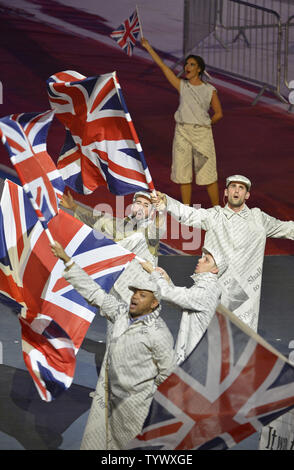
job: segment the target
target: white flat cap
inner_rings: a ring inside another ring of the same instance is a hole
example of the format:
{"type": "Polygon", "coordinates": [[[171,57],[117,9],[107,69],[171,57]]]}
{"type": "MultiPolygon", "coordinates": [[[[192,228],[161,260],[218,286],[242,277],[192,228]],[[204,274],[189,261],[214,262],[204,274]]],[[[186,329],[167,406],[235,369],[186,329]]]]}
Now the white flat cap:
{"type": "Polygon", "coordinates": [[[151,201],[151,198],[152,194],[148,192],[143,191],[139,191],[135,193],[133,198],[133,202],[135,202],[136,198],[140,196],[144,197],[151,201]]]}
{"type": "Polygon", "coordinates": [[[248,192],[251,188],[251,182],[247,177],[240,175],[231,175],[233,176],[229,176],[226,180],[226,188],[232,182],[238,182],[242,183],[246,185],[248,192]]]}
{"type": "Polygon", "coordinates": [[[227,269],[228,265],[225,259],[218,250],[215,247],[211,248],[207,243],[204,247],[203,245],[202,251],[203,253],[207,253],[213,256],[215,263],[218,269],[218,274],[216,276],[221,277],[227,269]]]}
{"type": "Polygon", "coordinates": [[[135,281],[130,285],[128,286],[129,290],[133,291],[138,290],[146,290],[152,292],[157,300],[160,301],[160,297],[158,289],[156,284],[150,280],[149,279],[145,279],[143,280],[139,280],[135,281]]]}

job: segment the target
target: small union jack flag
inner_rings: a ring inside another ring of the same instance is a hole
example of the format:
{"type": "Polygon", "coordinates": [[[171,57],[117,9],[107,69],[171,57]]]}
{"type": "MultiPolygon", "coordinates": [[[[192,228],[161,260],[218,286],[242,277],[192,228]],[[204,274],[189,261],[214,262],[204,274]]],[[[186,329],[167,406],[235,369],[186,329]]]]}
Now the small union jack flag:
{"type": "Polygon", "coordinates": [[[140,24],[136,9],[129,18],[124,21],[117,29],[113,31],[110,35],[126,53],[130,56],[132,55],[133,49],[136,43],[136,40],[140,31],[140,24]]]}
{"type": "Polygon", "coordinates": [[[40,113],[29,113],[13,114],[0,119],[0,135],[25,191],[29,198],[37,214],[39,219],[45,227],[50,219],[56,215],[58,210],[58,199],[62,196],[65,185],[61,175],[46,150],[46,142],[48,131],[54,115],[52,110],[40,113]]]}
{"type": "Polygon", "coordinates": [[[218,450],[230,448],[289,410],[294,407],[294,368],[287,359],[276,352],[257,335],[240,321],[230,312],[219,306],[205,334],[190,355],[157,389],[141,434],[128,446],[129,449],[192,450],[218,450]]]}

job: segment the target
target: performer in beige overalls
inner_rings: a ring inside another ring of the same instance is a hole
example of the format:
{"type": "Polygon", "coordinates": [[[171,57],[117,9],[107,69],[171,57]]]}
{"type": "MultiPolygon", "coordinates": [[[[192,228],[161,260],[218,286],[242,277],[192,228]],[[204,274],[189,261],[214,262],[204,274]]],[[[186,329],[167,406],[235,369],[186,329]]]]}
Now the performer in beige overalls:
{"type": "Polygon", "coordinates": [[[218,180],[215,149],[211,126],[222,118],[222,108],[215,87],[203,81],[202,76],[205,69],[205,64],[202,58],[198,56],[190,55],[186,58],[184,67],[186,79],[180,79],[174,73],[161,59],[146,39],[142,38],[141,43],[149,53],[155,62],[161,69],[168,80],[177,90],[180,94],[180,105],[175,114],[176,125],[173,146],[173,156],[171,174],[171,181],[180,184],[182,203],[191,205],[193,170],[193,161],[197,185],[206,185],[211,204],[214,206],[219,204],[218,180]],[[211,119],[208,112],[211,107],[214,113],[211,119]]]}

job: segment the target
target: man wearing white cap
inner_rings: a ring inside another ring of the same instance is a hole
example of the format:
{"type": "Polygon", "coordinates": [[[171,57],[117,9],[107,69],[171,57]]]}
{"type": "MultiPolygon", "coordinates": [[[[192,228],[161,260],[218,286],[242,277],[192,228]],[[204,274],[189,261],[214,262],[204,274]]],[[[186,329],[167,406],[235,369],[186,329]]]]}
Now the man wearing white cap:
{"type": "MultiPolygon", "coordinates": [[[[149,261],[156,266],[158,262],[158,252],[160,240],[166,229],[166,219],[165,214],[160,214],[152,204],[151,199],[151,193],[144,191],[138,191],[134,195],[130,213],[127,217],[123,218],[112,217],[109,213],[100,212],[86,208],[75,202],[71,194],[64,194],[61,200],[61,206],[71,210],[75,217],[91,227],[98,232],[102,232],[106,236],[112,239],[142,259],[149,261]]],[[[119,278],[112,288],[111,292],[119,298],[122,298],[125,302],[129,302],[131,294],[128,288],[129,281],[142,275],[142,269],[137,259],[134,259],[119,278]]]]}
{"type": "Polygon", "coordinates": [[[151,255],[150,261],[154,261],[158,254],[160,236],[165,230],[164,223],[164,218],[159,218],[151,201],[151,193],[144,191],[137,191],[134,195],[130,214],[124,218],[116,218],[107,213],[87,208],[75,202],[71,194],[63,194],[60,205],[73,211],[75,217],[99,232],[101,232],[112,239],[116,242],[120,242],[126,238],[131,236],[136,232],[142,233],[146,241],[148,249],[151,255]]]}
{"type": "MultiPolygon", "coordinates": [[[[113,450],[124,449],[126,445],[140,433],[149,409],[155,390],[170,374],[175,365],[175,355],[173,347],[173,337],[166,324],[160,317],[160,298],[156,284],[150,280],[150,276],[145,273],[145,279],[133,282],[129,287],[132,294],[131,300],[128,304],[105,292],[86,272],[73,262],[64,272],[65,279],[92,305],[100,307],[100,314],[113,323],[113,328],[108,343],[81,446],[81,450],[113,450]]],[[[54,254],[65,262],[69,262],[70,258],[58,242],[51,246],[54,254]]]]}
{"type": "Polygon", "coordinates": [[[227,204],[223,208],[218,206],[208,209],[195,209],[184,205],[168,196],[157,192],[157,204],[165,203],[168,212],[183,224],[205,230],[206,232],[204,244],[217,249],[228,263],[228,269],[219,281],[222,289],[221,303],[233,312],[253,330],[257,331],[265,244],[268,237],[277,238],[286,238],[294,240],[294,221],[282,221],[274,218],[257,208],[249,209],[246,203],[250,196],[251,182],[247,177],[240,175],[234,175],[227,178],[225,192],[224,194],[227,198],[227,204]]]}
{"type": "Polygon", "coordinates": [[[180,287],[174,285],[165,271],[161,268],[154,268],[148,263],[142,263],[145,270],[151,274],[150,279],[157,285],[161,299],[179,306],[183,310],[175,348],[177,364],[179,364],[189,355],[199,342],[207,328],[218,306],[221,294],[221,289],[219,283],[219,279],[225,272],[227,268],[227,264],[220,254],[214,249],[208,249],[208,247],[202,247],[202,256],[199,260],[191,277],[194,283],[191,287],[180,287]]]}

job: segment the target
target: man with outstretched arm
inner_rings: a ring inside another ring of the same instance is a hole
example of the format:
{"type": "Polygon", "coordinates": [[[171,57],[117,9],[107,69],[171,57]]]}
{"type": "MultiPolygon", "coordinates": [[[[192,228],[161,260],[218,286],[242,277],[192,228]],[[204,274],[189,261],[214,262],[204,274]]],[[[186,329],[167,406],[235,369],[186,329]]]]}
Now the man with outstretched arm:
{"type": "MultiPolygon", "coordinates": [[[[166,229],[165,224],[165,217],[157,212],[151,201],[151,193],[144,191],[139,191],[134,194],[130,213],[124,218],[114,217],[107,213],[85,207],[75,201],[70,193],[64,194],[61,199],[60,205],[66,209],[70,209],[75,217],[99,232],[119,243],[137,233],[142,234],[151,255],[145,253],[144,259],[148,259],[152,262],[157,264],[157,260],[160,238],[164,233],[166,229]]],[[[126,245],[125,248],[129,249],[126,245]]]]}
{"type": "Polygon", "coordinates": [[[124,449],[127,444],[140,433],[149,409],[156,388],[168,377],[175,365],[175,355],[173,347],[173,337],[164,321],[160,317],[160,301],[156,286],[145,273],[145,282],[134,280],[128,288],[133,292],[129,305],[121,301],[112,295],[106,293],[86,272],[70,259],[59,243],[55,242],[51,247],[54,254],[65,262],[66,268],[64,272],[65,279],[92,305],[100,307],[100,314],[108,319],[113,325],[99,377],[81,447],[82,450],[113,450],[124,449]]]}
{"type": "Polygon", "coordinates": [[[167,211],[181,223],[189,226],[198,228],[206,231],[204,244],[217,249],[228,264],[228,269],[219,281],[221,288],[221,303],[235,314],[252,329],[257,331],[258,323],[264,254],[267,237],[278,238],[286,238],[294,240],[294,221],[281,221],[267,214],[258,208],[249,208],[246,204],[250,196],[251,182],[247,177],[240,175],[234,175],[226,178],[226,186],[224,194],[228,201],[225,207],[217,206],[207,209],[197,209],[189,207],[166,195],[159,192],[153,202],[166,205],[167,211]]]}
{"type": "MultiPolygon", "coordinates": [[[[158,265],[158,254],[160,239],[164,234],[166,230],[166,213],[157,210],[151,201],[151,193],[144,191],[137,191],[133,197],[133,201],[129,214],[125,218],[113,217],[111,214],[102,212],[95,209],[89,209],[76,202],[70,192],[63,195],[60,205],[66,209],[72,211],[74,216],[98,232],[102,233],[107,237],[112,239],[128,250],[134,253],[140,258],[149,261],[154,265],[158,265]]],[[[130,290],[128,288],[129,282],[135,278],[144,277],[142,268],[138,260],[134,259],[127,267],[122,275],[118,278],[111,291],[112,294],[128,303],[131,296],[130,290]]]]}

